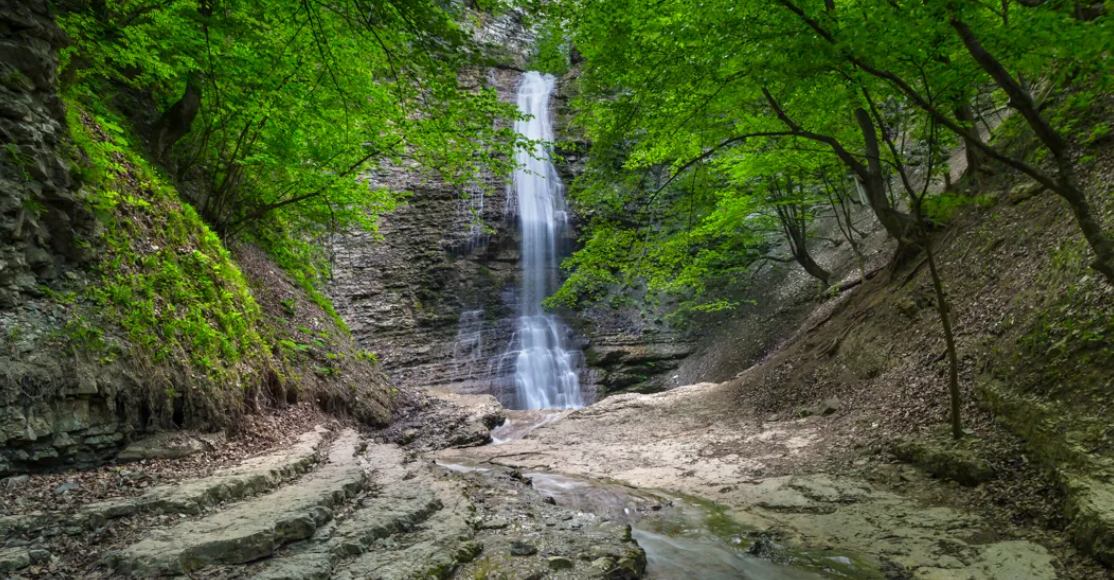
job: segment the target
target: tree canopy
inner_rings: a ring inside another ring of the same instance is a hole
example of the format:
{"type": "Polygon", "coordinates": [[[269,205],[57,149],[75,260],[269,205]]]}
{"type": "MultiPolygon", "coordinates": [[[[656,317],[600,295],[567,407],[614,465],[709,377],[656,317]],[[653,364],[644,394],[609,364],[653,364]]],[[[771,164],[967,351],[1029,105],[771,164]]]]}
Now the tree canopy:
{"type": "Polygon", "coordinates": [[[401,193],[370,186],[357,178],[383,165],[415,160],[432,176],[461,186],[487,170],[505,176],[517,137],[503,119],[515,119],[517,111],[479,81],[478,67],[490,64],[482,47],[473,42],[463,10],[435,1],[354,0],[278,2],[271,0],[129,0],[117,2],[71,0],[62,4],[61,23],[73,40],[63,57],[66,90],[87,102],[103,102],[106,93],[115,94],[115,104],[126,109],[132,101],[155,98],[165,112],[150,124],[151,149],[173,170],[203,217],[224,236],[295,231],[303,237],[326,231],[360,227],[373,229],[377,214],[393,208],[401,193]]]}
{"type": "MultiPolygon", "coordinates": [[[[679,262],[646,260],[647,249],[686,244],[685,267],[704,263],[712,244],[733,254],[698,278],[720,275],[764,257],[769,214],[791,206],[798,220],[823,203],[825,186],[858,184],[880,223],[910,252],[925,243],[908,195],[931,180],[942,180],[947,150],[965,140],[972,151],[1026,175],[1067,200],[1096,256],[1095,269],[1114,278],[1111,238],[1075,178],[1075,163],[1065,144],[1109,129],[1080,124],[1089,101],[1111,88],[1112,27],[1109,16],[1084,14],[1072,2],[1017,3],[796,0],[717,1],[569,0],[554,7],[582,58],[577,117],[593,146],[592,167],[574,190],[575,201],[590,221],[584,250],[571,260],[572,276],[556,300],[571,303],[588,296],[594,278],[654,279],[669,271],[673,290],[687,278],[675,276],[679,262]],[[986,142],[973,111],[986,111],[1011,107],[1039,140],[1042,151],[1026,158],[986,142]],[[596,241],[600,231],[623,231],[631,241],[622,250],[596,241]],[[1042,106],[1051,87],[1069,87],[1055,113],[1042,106]],[[800,190],[791,196],[771,195],[770,185],[792,180],[800,190]],[[912,189],[898,186],[904,174],[912,189]],[[690,191],[697,183],[708,192],[690,191]]],[[[682,296],[697,299],[707,287],[693,279],[682,296]]]]}

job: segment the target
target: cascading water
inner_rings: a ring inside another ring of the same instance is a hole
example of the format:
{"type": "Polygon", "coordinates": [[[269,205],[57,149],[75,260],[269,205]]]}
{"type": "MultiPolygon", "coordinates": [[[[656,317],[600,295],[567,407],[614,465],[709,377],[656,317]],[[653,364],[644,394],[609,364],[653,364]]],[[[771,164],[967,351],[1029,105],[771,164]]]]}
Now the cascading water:
{"type": "MultiPolygon", "coordinates": [[[[539,143],[533,152],[519,151],[515,157],[519,167],[514,173],[513,182],[521,233],[522,288],[519,298],[519,320],[511,348],[516,349],[514,379],[518,407],[525,409],[573,408],[584,406],[575,364],[580,353],[565,349],[566,328],[558,317],[545,312],[541,304],[558,283],[558,240],[567,223],[562,184],[551,161],[548,149],[539,143]]],[[[531,117],[515,123],[515,130],[532,141],[553,142],[553,137],[548,104],[555,85],[554,76],[528,71],[522,77],[517,95],[517,103],[520,110],[531,117]]]]}

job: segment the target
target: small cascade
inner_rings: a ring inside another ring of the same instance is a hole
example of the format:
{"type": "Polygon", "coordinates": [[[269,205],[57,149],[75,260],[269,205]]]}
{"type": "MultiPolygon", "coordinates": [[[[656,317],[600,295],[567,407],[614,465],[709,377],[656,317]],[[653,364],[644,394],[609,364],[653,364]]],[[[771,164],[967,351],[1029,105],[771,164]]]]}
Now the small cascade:
{"type": "Polygon", "coordinates": [[[467,238],[461,253],[466,254],[478,247],[482,247],[486,240],[487,234],[484,225],[484,200],[486,196],[486,191],[482,182],[478,180],[462,188],[462,194],[458,197],[457,206],[457,212],[467,224],[467,238]]]}
{"type": "MultiPolygon", "coordinates": [[[[515,157],[519,167],[513,175],[513,190],[521,235],[522,286],[519,295],[519,318],[508,356],[514,358],[514,383],[518,409],[574,408],[584,406],[577,370],[580,353],[565,348],[567,329],[557,316],[546,313],[541,303],[559,284],[558,241],[568,223],[562,183],[551,161],[548,149],[540,143],[533,152],[519,151],[515,157]]],[[[518,108],[531,117],[515,123],[515,130],[529,139],[546,143],[554,141],[548,104],[556,83],[554,76],[528,71],[522,76],[517,95],[518,108]]]]}
{"type": "Polygon", "coordinates": [[[458,334],[453,346],[453,363],[455,376],[468,380],[475,378],[476,368],[483,360],[483,337],[484,309],[464,311],[461,315],[458,324],[458,334]]]}
{"type": "MultiPolygon", "coordinates": [[[[459,191],[456,210],[458,215],[466,224],[466,239],[462,247],[456,249],[462,254],[466,254],[485,245],[489,235],[484,223],[485,200],[488,193],[488,187],[494,180],[494,176],[489,170],[483,169],[474,179],[459,191]]],[[[498,85],[494,68],[487,69],[485,87],[496,89],[498,85]]]]}

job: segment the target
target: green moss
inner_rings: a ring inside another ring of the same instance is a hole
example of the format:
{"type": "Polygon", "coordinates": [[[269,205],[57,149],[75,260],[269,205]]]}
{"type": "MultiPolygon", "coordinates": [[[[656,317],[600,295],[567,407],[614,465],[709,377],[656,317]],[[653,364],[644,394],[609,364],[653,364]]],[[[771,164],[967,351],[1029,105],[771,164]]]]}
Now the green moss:
{"type": "Polygon", "coordinates": [[[245,384],[242,380],[268,358],[267,342],[262,334],[261,312],[242,274],[218,236],[207,227],[190,205],[181,202],[175,192],[130,145],[131,137],[114,116],[102,110],[90,115],[78,103],[70,102],[68,120],[77,149],[85,155],[82,166],[88,200],[104,227],[103,249],[94,270],[94,282],[84,290],[84,303],[94,306],[69,324],[71,337],[78,346],[100,352],[100,359],[108,362],[125,350],[156,364],[173,366],[184,372],[192,384],[216,388],[245,384]],[[107,339],[102,325],[118,325],[122,331],[119,343],[107,339]]]}

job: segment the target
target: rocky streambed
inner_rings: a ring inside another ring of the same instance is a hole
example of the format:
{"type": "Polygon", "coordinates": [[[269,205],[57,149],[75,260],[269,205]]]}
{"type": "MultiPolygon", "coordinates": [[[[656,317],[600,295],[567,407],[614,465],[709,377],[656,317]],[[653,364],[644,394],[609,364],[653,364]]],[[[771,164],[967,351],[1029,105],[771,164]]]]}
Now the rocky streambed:
{"type": "Polygon", "coordinates": [[[941,505],[927,505],[876,483],[849,475],[827,473],[812,461],[824,436],[814,418],[759,423],[744,417],[724,416],[721,385],[701,384],[655,395],[622,395],[554,418],[534,412],[533,420],[546,423],[530,428],[527,416],[510,414],[522,438],[487,446],[443,450],[435,455],[439,464],[509,469],[529,479],[536,491],[562,505],[632,525],[632,537],[648,557],[647,577],[668,580],[684,578],[864,578],[958,580],[1049,580],[1059,577],[1059,564],[1044,546],[1028,539],[1005,535],[979,516],[941,505]],[[795,474],[770,476],[770,471],[786,473],[785,465],[796,465],[795,474]]]}
{"type": "MultiPolygon", "coordinates": [[[[809,468],[810,456],[823,436],[813,419],[756,424],[739,417],[723,417],[717,385],[698,385],[660,394],[618,396],[584,409],[557,413],[507,411],[490,444],[470,435],[497,421],[490,397],[456,398],[427,406],[426,423],[369,434],[335,424],[309,429],[286,444],[196,476],[138,488],[126,495],[62,502],[74,492],[62,491],[56,504],[14,502],[0,516],[0,573],[12,578],[91,579],[142,577],[284,580],[535,579],[731,579],[810,580],[827,578],[949,580],[1051,580],[1061,573],[1055,558],[1040,543],[1001,533],[978,516],[947,507],[928,505],[864,479],[809,468]],[[779,461],[804,466],[792,475],[768,475],[779,461]],[[458,441],[475,446],[435,450],[429,443],[458,441]]],[[[141,463],[102,472],[105,476],[135,479],[158,465],[141,463]]],[[[45,482],[44,475],[14,483],[31,489],[45,482]]]]}

